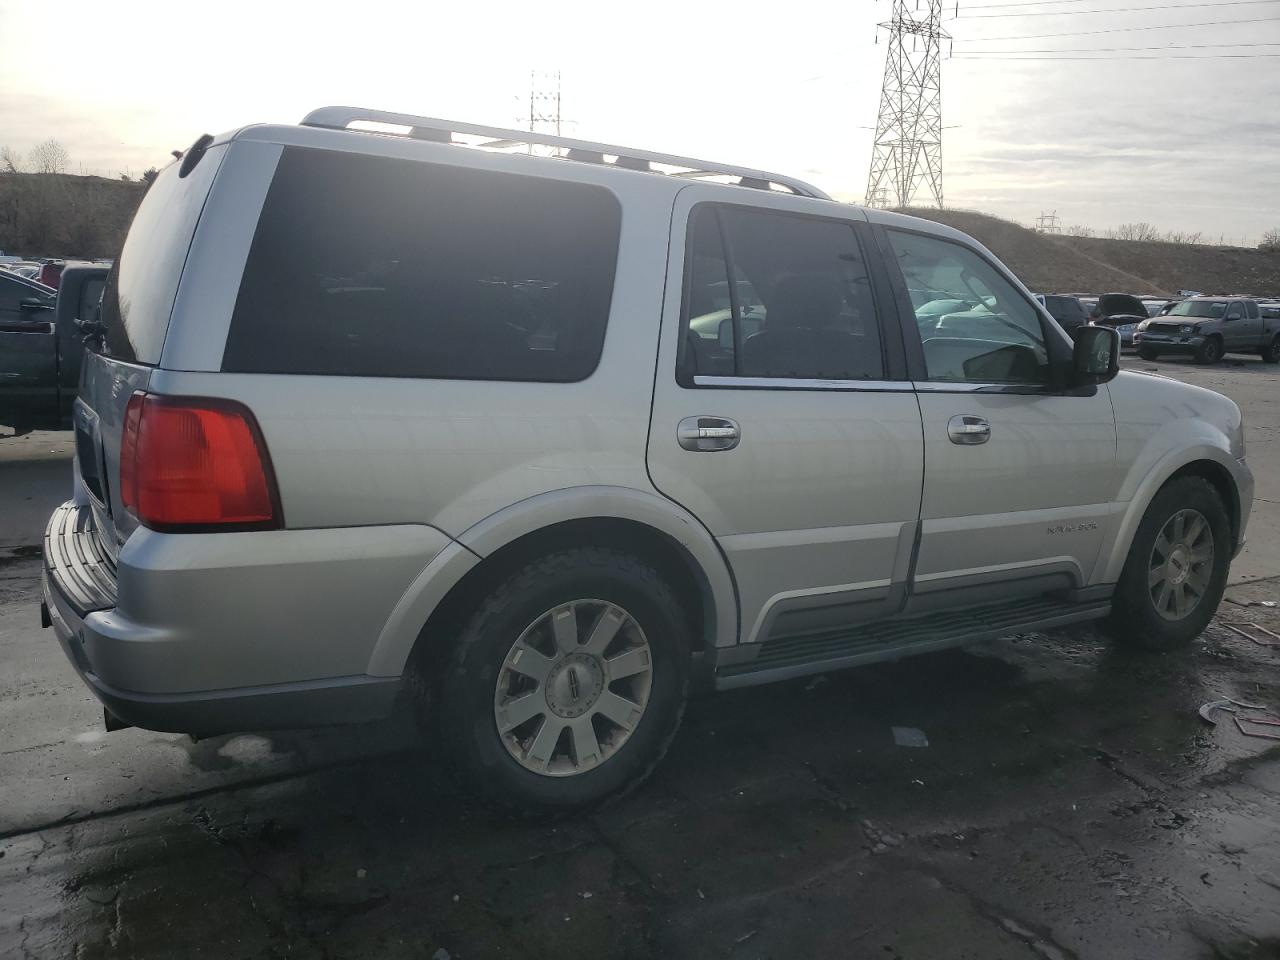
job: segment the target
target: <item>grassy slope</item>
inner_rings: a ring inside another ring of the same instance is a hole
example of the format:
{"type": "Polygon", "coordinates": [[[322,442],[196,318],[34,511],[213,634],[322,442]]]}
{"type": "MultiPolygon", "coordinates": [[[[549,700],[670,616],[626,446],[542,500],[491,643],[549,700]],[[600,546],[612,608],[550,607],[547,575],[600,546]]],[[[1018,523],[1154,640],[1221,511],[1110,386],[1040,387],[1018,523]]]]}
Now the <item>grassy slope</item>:
{"type": "Polygon", "coordinates": [[[1260,296],[1280,296],[1280,257],[1256,249],[1047,236],[1002,219],[971,211],[918,208],[903,212],[949,225],[975,237],[1011,268],[1033,290],[1043,292],[1127,292],[1135,294],[1171,294],[1180,289],[1194,289],[1209,293],[1245,292],[1260,296]]]}

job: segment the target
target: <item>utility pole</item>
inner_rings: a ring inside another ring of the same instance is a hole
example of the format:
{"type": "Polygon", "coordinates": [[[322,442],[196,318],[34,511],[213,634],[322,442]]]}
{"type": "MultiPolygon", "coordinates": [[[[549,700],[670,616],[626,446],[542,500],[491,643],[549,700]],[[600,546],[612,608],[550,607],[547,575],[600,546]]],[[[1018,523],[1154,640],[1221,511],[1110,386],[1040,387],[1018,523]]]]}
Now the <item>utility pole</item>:
{"type": "Polygon", "coordinates": [[[943,207],[941,88],[941,44],[951,38],[941,27],[942,0],[893,0],[892,19],[879,25],[890,32],[876,133],[865,200],[869,205],[889,194],[899,208],[909,206],[919,187],[926,189],[938,207],[943,207]],[[909,2],[915,4],[915,12],[908,9],[909,2]]]}

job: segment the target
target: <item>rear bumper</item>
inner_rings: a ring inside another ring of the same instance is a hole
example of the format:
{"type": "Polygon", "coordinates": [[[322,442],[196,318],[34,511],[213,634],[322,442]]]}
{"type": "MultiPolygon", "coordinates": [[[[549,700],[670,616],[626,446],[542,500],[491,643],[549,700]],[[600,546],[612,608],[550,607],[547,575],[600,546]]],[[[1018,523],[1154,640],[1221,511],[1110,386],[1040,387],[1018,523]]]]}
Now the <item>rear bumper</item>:
{"type": "Polygon", "coordinates": [[[375,677],[365,673],[372,649],[392,609],[413,579],[449,540],[433,528],[408,526],[313,531],[180,535],[137,531],[119,552],[117,581],[85,550],[83,508],[68,502],[53,513],[47,532],[43,590],[46,619],[71,663],[92,692],[122,721],[150,729],[203,734],[364,721],[388,716],[401,686],[399,677],[375,677]],[[86,583],[97,583],[104,590],[86,602],[86,583]],[[83,538],[78,543],[68,541],[69,531],[83,538]]]}

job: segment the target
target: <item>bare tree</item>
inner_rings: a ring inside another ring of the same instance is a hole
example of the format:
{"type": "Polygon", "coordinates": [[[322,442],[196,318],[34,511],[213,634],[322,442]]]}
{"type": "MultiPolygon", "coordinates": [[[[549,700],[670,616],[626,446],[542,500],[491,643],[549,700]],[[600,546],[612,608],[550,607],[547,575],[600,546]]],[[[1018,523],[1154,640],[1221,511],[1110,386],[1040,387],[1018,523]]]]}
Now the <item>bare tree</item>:
{"type": "Polygon", "coordinates": [[[1280,226],[1266,231],[1259,246],[1260,250],[1276,253],[1280,253],[1280,226]]]}
{"type": "Polygon", "coordinates": [[[1203,235],[1202,231],[1169,231],[1164,238],[1167,242],[1182,244],[1197,244],[1201,243],[1203,239],[1203,235]]]}
{"type": "Polygon", "coordinates": [[[34,172],[44,174],[60,174],[65,172],[70,160],[69,152],[63,144],[54,138],[50,138],[33,148],[30,155],[30,159],[34,172]]]}
{"type": "Polygon", "coordinates": [[[21,153],[6,145],[0,148],[0,170],[9,173],[18,173],[22,171],[23,161],[21,153]]]}
{"type": "Polygon", "coordinates": [[[1096,233],[1094,229],[1090,227],[1082,225],[1073,225],[1068,228],[1068,235],[1074,237],[1094,237],[1096,233]]]}
{"type": "Polygon", "coordinates": [[[1131,241],[1156,241],[1161,239],[1160,232],[1148,222],[1143,221],[1122,224],[1108,232],[1108,236],[1115,239],[1131,241]]]}

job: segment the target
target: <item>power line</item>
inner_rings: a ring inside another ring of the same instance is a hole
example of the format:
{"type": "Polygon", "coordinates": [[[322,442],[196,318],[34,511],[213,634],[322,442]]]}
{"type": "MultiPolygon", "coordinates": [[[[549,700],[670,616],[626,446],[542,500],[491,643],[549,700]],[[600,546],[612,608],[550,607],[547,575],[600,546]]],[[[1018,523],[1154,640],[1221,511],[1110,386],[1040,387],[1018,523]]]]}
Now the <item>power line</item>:
{"type": "Polygon", "coordinates": [[[966,14],[951,18],[968,20],[992,18],[1057,16],[1106,15],[1121,13],[1201,8],[1240,5],[1256,5],[1266,3],[1275,3],[1277,0],[1213,0],[1213,2],[1199,2],[1184,4],[1162,4],[1158,5],[1090,10],[1064,11],[1044,11],[1008,13],[966,14]]]}
{"type": "Polygon", "coordinates": [[[1031,61],[1054,60],[1095,61],[1112,61],[1129,62],[1135,60],[1169,60],[1173,59],[1196,60],[1207,60],[1253,58],[1271,58],[1280,57],[1280,53],[1260,53],[1256,54],[1235,54],[1205,55],[1187,54],[1161,55],[1109,56],[1105,57],[1067,56],[965,55],[953,57],[952,60],[978,60],[1031,61]]]}
{"type": "Polygon", "coordinates": [[[966,4],[966,10],[975,9],[1000,9],[1029,6],[1041,6],[1049,4],[1057,5],[1074,3],[1097,2],[1097,0],[1019,0],[1019,2],[992,4],[966,4]]]}
{"type": "Polygon", "coordinates": [[[1250,19],[1139,26],[1110,28],[1097,30],[1000,37],[966,38],[957,38],[954,43],[975,42],[999,42],[1019,40],[1094,35],[1127,32],[1226,25],[1241,25],[1257,23],[1280,23],[1280,16],[1250,19]]]}
{"type": "Polygon", "coordinates": [[[1002,55],[1014,53],[1022,54],[1057,53],[1084,53],[1150,51],[1168,51],[1229,48],[1246,48],[1280,46],[1280,41],[1265,42],[1208,44],[1158,45],[1152,46],[1097,48],[1049,48],[1010,50],[970,50],[962,54],[963,57],[985,54],[1002,55]]]}

